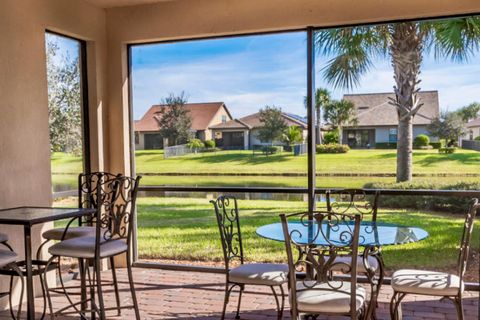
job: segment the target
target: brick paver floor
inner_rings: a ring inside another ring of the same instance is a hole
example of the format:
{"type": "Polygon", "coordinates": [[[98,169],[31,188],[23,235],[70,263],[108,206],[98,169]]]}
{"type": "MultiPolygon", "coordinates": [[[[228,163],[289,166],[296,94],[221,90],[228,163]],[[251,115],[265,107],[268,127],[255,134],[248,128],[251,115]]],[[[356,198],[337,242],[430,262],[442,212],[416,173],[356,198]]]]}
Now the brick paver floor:
{"type": "MultiPolygon", "coordinates": [[[[135,268],[134,275],[142,319],[193,319],[198,320],[219,319],[223,303],[224,291],[224,276],[219,274],[171,271],[135,268]]],[[[448,301],[441,302],[437,299],[424,296],[409,295],[403,302],[403,319],[456,319],[455,307],[448,301]]],[[[276,319],[275,302],[269,291],[259,287],[249,286],[242,298],[241,319],[276,319]]],[[[466,319],[479,319],[479,292],[465,292],[464,307],[466,319]]],[[[381,292],[377,314],[380,319],[390,319],[388,309],[392,291],[389,286],[384,286],[381,292]]],[[[119,269],[118,280],[121,288],[122,304],[131,303],[125,269],[119,269]]],[[[234,319],[237,295],[233,293],[227,312],[227,319],[234,319]]],[[[119,318],[110,312],[108,319],[133,319],[132,310],[124,310],[119,318]]],[[[106,305],[114,306],[115,302],[112,290],[109,286],[106,290],[106,305]]],[[[56,295],[53,302],[55,308],[60,308],[64,303],[63,297],[56,295]]],[[[10,319],[9,314],[5,312],[0,312],[0,319],[10,319]]],[[[345,319],[341,317],[320,317],[320,319],[345,319]]],[[[36,304],[39,309],[42,305],[42,299],[37,299],[36,304]]],[[[289,319],[288,304],[284,319],[289,319]]],[[[111,273],[105,272],[105,278],[109,278],[111,273]]],[[[72,319],[75,317],[65,317],[65,319],[72,319]]]]}

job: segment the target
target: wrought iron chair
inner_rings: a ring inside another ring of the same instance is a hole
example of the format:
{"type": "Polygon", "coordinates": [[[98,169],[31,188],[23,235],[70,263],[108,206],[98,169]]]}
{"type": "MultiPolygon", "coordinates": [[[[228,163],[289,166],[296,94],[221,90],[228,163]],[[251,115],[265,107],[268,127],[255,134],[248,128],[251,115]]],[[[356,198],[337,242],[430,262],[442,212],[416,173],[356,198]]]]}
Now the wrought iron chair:
{"type": "MultiPolygon", "coordinates": [[[[378,190],[371,196],[367,195],[363,189],[338,189],[336,190],[328,190],[326,193],[326,199],[327,211],[339,214],[360,214],[364,222],[368,216],[371,222],[376,223],[380,193],[378,190]]],[[[366,275],[370,283],[371,287],[370,293],[372,301],[376,304],[378,294],[380,291],[384,277],[384,265],[381,253],[381,247],[376,247],[370,246],[365,248],[365,252],[357,260],[357,272],[366,275]]],[[[351,263],[351,257],[343,255],[336,258],[337,262],[351,263]]],[[[341,264],[331,269],[332,272],[341,271],[341,264]]],[[[365,232],[375,232],[375,229],[365,228],[365,232]]],[[[374,309],[370,311],[374,313],[374,309]]]]}
{"type": "MultiPolygon", "coordinates": [[[[91,236],[95,236],[95,216],[86,216],[78,218],[74,218],[69,221],[66,226],[52,229],[43,232],[42,236],[45,240],[40,246],[37,251],[37,260],[40,260],[41,253],[44,246],[51,241],[60,241],[80,237],[91,236]],[[78,222],[78,226],[73,226],[75,222],[78,222]]],[[[114,179],[122,174],[114,174],[107,172],[93,172],[89,173],[81,173],[78,177],[78,208],[97,208],[97,185],[103,181],[114,179]]],[[[119,288],[117,282],[115,263],[114,258],[111,256],[109,260],[111,269],[113,281],[108,283],[114,287],[115,297],[117,305],[117,315],[121,315],[119,288]]],[[[55,291],[64,293],[64,289],[75,289],[79,286],[70,286],[67,288],[62,283],[62,287],[55,291]]],[[[84,261],[79,258],[79,268],[83,268],[84,261]]],[[[46,303],[44,303],[44,310],[44,315],[46,311],[46,303]]],[[[106,192],[107,190],[100,189],[101,192],[106,192]]],[[[41,278],[42,288],[44,283],[41,278]]],[[[59,264],[58,272],[61,272],[59,264]]],[[[72,291],[70,294],[75,295],[72,291]]],[[[113,190],[108,191],[113,192],[113,190]]]]}
{"type": "Polygon", "coordinates": [[[226,279],[225,296],[221,319],[224,319],[231,292],[236,287],[240,288],[236,315],[235,319],[240,319],[240,310],[242,294],[246,285],[257,285],[270,287],[275,298],[278,319],[282,319],[285,299],[284,292],[282,285],[287,282],[287,278],[288,266],[283,264],[261,263],[244,264],[244,257],[237,200],[232,196],[221,196],[214,200],[210,201],[214,207],[220,234],[226,271],[226,279]],[[275,287],[279,287],[281,294],[281,304],[280,302],[275,287]],[[238,263],[236,267],[231,265],[238,263]]]}
{"type": "MultiPolygon", "coordinates": [[[[134,308],[136,320],[140,319],[131,266],[132,242],[133,223],[135,219],[135,205],[140,176],[134,178],[122,176],[117,176],[111,179],[104,179],[97,182],[96,190],[97,212],[94,219],[95,225],[95,235],[67,239],[57,243],[49,248],[49,252],[52,256],[47,263],[46,268],[55,261],[60,265],[60,258],[65,257],[93,262],[93,281],[88,272],[89,282],[93,283],[91,297],[87,299],[83,294],[80,302],[73,302],[67,290],[63,292],[70,304],[54,313],[50,295],[53,290],[48,288],[48,283],[44,279],[49,309],[52,316],[62,314],[77,313],[84,317],[88,311],[99,315],[100,319],[105,319],[106,311],[130,308],[134,308]],[[101,260],[126,254],[129,283],[133,304],[128,306],[119,306],[111,308],[105,308],[103,296],[101,276],[101,260]],[[85,306],[89,301],[92,307],[87,311],[85,306]],[[71,308],[75,311],[64,312],[71,308]],[[98,301],[98,306],[95,300],[95,294],[98,301]]],[[[85,268],[80,268],[81,278],[85,280],[85,268]]],[[[65,232],[68,233],[68,227],[65,232]]]]}
{"type": "Polygon", "coordinates": [[[407,294],[425,295],[442,297],[442,299],[450,299],[455,305],[458,319],[464,319],[462,296],[464,289],[464,285],[463,278],[465,274],[469,255],[470,243],[476,214],[480,211],[480,204],[478,199],[473,199],[471,202],[465,218],[463,234],[461,239],[458,260],[458,275],[440,272],[421,270],[397,270],[392,276],[391,285],[394,291],[390,305],[391,319],[402,319],[401,302],[407,294]]]}
{"type": "Polygon", "coordinates": [[[361,215],[338,214],[329,212],[313,212],[313,219],[309,219],[309,213],[280,214],[285,240],[289,270],[289,294],[292,319],[298,320],[302,316],[310,317],[315,319],[318,315],[340,315],[349,316],[353,319],[363,319],[365,315],[366,290],[357,284],[357,264],[361,215]],[[350,274],[350,279],[336,280],[330,277],[330,268],[340,266],[343,274],[350,274]],[[346,254],[351,255],[353,263],[348,263],[336,261],[337,256],[346,254]],[[297,279],[297,272],[305,272],[305,279],[297,279]],[[307,229],[310,234],[304,235],[300,229],[307,229]],[[293,248],[297,248],[298,256],[294,256],[293,248]],[[328,231],[335,231],[336,236],[332,236],[328,231]],[[288,221],[294,219],[294,223],[288,221]]]}
{"type": "Polygon", "coordinates": [[[7,295],[9,296],[9,302],[10,312],[12,319],[20,319],[22,303],[23,300],[24,286],[23,272],[16,263],[17,257],[18,257],[11,246],[8,243],[8,237],[6,234],[0,233],[0,243],[9,250],[0,249],[0,268],[10,270],[16,274],[19,278],[21,282],[21,286],[20,301],[18,307],[17,314],[14,313],[13,308],[13,303],[11,294],[13,289],[13,274],[10,278],[9,290],[8,292],[0,293],[0,297],[7,295]]]}

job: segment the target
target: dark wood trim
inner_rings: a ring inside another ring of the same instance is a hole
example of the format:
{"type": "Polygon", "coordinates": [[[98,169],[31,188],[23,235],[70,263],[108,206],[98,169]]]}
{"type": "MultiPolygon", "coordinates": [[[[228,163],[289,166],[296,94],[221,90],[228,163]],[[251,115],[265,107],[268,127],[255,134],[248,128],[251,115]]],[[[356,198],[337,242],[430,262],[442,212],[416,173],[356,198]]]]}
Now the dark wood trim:
{"type": "Polygon", "coordinates": [[[309,217],[313,218],[313,212],[316,206],[315,188],[316,184],[316,143],[315,138],[315,105],[314,101],[315,97],[315,54],[314,31],[310,26],[307,30],[307,96],[306,100],[307,116],[307,121],[308,125],[307,130],[307,145],[308,167],[308,205],[309,217]]]}
{"type": "MultiPolygon", "coordinates": [[[[279,187],[208,187],[172,186],[139,186],[139,191],[150,192],[155,191],[166,192],[164,191],[183,192],[213,192],[236,193],[274,193],[297,194],[308,194],[308,188],[296,187],[287,188],[279,187]]],[[[415,189],[408,190],[398,189],[364,189],[366,194],[376,194],[377,190],[382,195],[436,196],[465,197],[465,198],[480,197],[480,190],[437,190],[415,189]]],[[[343,188],[315,188],[315,194],[324,194],[329,190],[334,191],[343,190],[343,188]]]]}
{"type": "Polygon", "coordinates": [[[51,34],[78,42],[80,46],[79,51],[80,76],[81,86],[81,98],[82,102],[81,108],[82,142],[83,170],[87,173],[91,172],[91,167],[90,122],[88,83],[88,75],[87,52],[87,44],[85,40],[80,39],[54,31],[47,29],[46,28],[45,33],[51,34]]]}

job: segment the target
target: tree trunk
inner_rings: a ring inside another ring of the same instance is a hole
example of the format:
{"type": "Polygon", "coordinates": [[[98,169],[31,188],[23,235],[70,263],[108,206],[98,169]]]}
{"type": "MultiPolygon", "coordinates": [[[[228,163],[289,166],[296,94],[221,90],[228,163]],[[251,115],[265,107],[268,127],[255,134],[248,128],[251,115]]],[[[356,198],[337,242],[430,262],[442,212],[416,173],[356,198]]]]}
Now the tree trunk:
{"type": "Polygon", "coordinates": [[[395,98],[390,103],[396,107],[399,122],[397,136],[398,136],[397,147],[397,182],[411,181],[412,177],[412,147],[413,133],[412,125],[414,116],[418,111],[422,104],[417,98],[419,79],[420,67],[422,60],[423,40],[416,23],[412,22],[398,23],[392,26],[392,42],[390,46],[390,51],[394,73],[394,77],[396,85],[394,86],[395,98]]]}
{"type": "Polygon", "coordinates": [[[404,120],[399,121],[398,129],[397,136],[398,134],[397,149],[397,171],[396,176],[398,181],[396,182],[411,181],[412,177],[412,148],[413,132],[412,119],[413,118],[409,117],[404,120]]]}
{"type": "Polygon", "coordinates": [[[316,110],[316,144],[322,144],[321,127],[321,110],[319,106],[316,110]]]}

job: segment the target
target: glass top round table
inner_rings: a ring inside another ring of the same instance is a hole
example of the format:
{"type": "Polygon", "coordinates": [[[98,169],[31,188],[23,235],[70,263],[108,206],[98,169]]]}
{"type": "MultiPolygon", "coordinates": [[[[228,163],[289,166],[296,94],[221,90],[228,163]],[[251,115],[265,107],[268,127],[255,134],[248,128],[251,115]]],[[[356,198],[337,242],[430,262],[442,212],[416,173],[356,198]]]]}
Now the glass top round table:
{"type": "MultiPolygon", "coordinates": [[[[428,237],[428,232],[420,228],[404,226],[386,223],[363,221],[360,226],[359,243],[360,246],[383,246],[404,244],[419,241],[428,237]]],[[[292,240],[299,244],[312,244],[328,246],[333,242],[342,243],[341,234],[350,227],[344,224],[339,224],[338,228],[329,226],[326,222],[322,224],[322,232],[318,232],[318,227],[316,222],[304,223],[292,221],[288,223],[288,227],[292,240]],[[291,231],[296,230],[296,232],[291,231]]],[[[260,236],[267,239],[284,242],[284,236],[281,222],[260,226],[255,232],[260,236]]]]}

